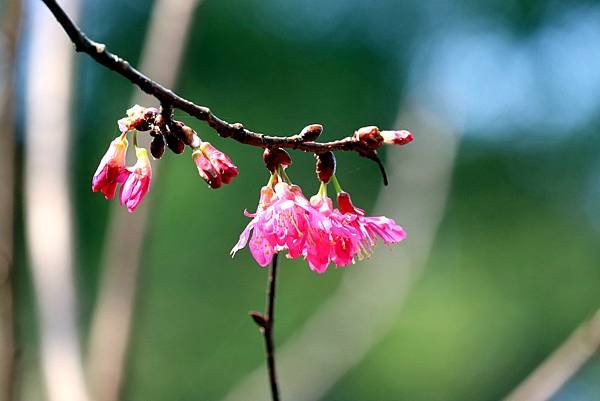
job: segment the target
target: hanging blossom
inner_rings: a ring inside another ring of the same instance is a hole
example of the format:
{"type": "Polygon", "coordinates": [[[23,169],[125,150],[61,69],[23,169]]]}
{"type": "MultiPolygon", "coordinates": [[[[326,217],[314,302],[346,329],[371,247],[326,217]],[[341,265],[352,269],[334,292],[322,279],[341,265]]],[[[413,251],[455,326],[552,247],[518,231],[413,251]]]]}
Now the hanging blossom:
{"type": "MultiPolygon", "coordinates": [[[[332,152],[318,156],[317,167],[317,174],[322,182],[320,192],[308,201],[298,186],[291,184],[283,166],[275,169],[265,160],[269,169],[273,172],[269,185],[262,188],[259,204],[254,214],[245,213],[251,220],[240,236],[238,243],[231,250],[232,257],[239,250],[248,245],[255,260],[262,266],[268,265],[276,252],[287,251],[287,257],[293,259],[303,257],[314,272],[324,273],[332,262],[337,268],[354,263],[356,256],[360,259],[371,254],[378,238],[387,244],[401,242],[406,236],[405,231],[392,220],[383,216],[372,217],[366,216],[363,210],[353,205],[348,194],[342,190],[334,176],[335,162],[332,152]],[[338,208],[334,208],[332,200],[327,195],[327,184],[332,177],[338,194],[337,198],[338,208]]],[[[280,149],[276,152],[286,152],[280,149]]]]}
{"type": "Polygon", "coordinates": [[[130,213],[134,212],[147,193],[149,189],[152,173],[151,167],[147,150],[144,148],[136,148],[136,153],[137,161],[134,166],[127,168],[127,177],[121,188],[120,197],[120,204],[125,205],[130,213]]]}
{"type": "Polygon", "coordinates": [[[107,200],[113,198],[118,184],[123,182],[126,177],[126,171],[125,162],[128,143],[124,137],[118,137],[111,142],[107,151],[101,160],[92,180],[92,192],[101,192],[107,200]]]}
{"type": "Polygon", "coordinates": [[[112,141],[106,153],[102,159],[92,179],[92,192],[103,192],[106,199],[113,199],[118,185],[122,184],[119,198],[121,205],[126,206],[129,212],[134,212],[140,204],[149,190],[152,176],[152,171],[147,149],[138,146],[137,139],[138,133],[147,133],[152,137],[150,152],[155,160],[161,159],[166,146],[175,154],[181,154],[185,149],[186,145],[191,148],[193,158],[203,179],[208,183],[211,188],[218,188],[223,184],[229,184],[238,174],[237,168],[228,156],[207,142],[202,142],[195,131],[181,122],[172,119],[170,115],[165,115],[156,108],[136,105],[127,110],[126,117],[119,119],[117,123],[121,135],[112,141]],[[126,137],[131,132],[133,133],[137,162],[132,166],[126,167],[126,155],[128,144],[126,137]]]}

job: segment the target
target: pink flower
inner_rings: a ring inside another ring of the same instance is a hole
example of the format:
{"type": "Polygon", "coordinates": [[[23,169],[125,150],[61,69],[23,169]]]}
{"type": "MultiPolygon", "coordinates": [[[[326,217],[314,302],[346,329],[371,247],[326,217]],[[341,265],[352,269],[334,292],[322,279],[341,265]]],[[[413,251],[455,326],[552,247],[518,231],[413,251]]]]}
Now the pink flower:
{"type": "Polygon", "coordinates": [[[329,197],[318,195],[311,197],[311,205],[319,210],[319,211],[326,219],[325,230],[328,234],[329,238],[328,258],[338,267],[345,266],[353,262],[355,256],[360,250],[361,233],[351,224],[353,217],[343,215],[338,209],[334,209],[332,205],[332,201],[329,197]]]}
{"type": "Polygon", "coordinates": [[[404,145],[409,143],[413,141],[413,137],[412,133],[406,130],[397,130],[393,131],[381,131],[381,135],[383,138],[385,143],[387,144],[404,145]]]}
{"type": "Polygon", "coordinates": [[[383,216],[374,216],[376,217],[365,216],[364,210],[358,208],[353,205],[349,194],[343,191],[338,194],[337,199],[339,210],[348,219],[348,223],[356,228],[361,233],[361,246],[369,255],[376,242],[378,236],[387,244],[400,242],[406,238],[406,234],[403,228],[397,225],[393,220],[383,216]]]}
{"type": "Polygon", "coordinates": [[[200,175],[209,185],[213,189],[219,188],[223,184],[227,184],[231,182],[232,178],[238,175],[238,171],[236,167],[228,156],[215,148],[209,142],[204,142],[192,154],[193,159],[198,169],[200,175]]]}
{"type": "Polygon", "coordinates": [[[127,176],[127,172],[125,168],[125,164],[126,152],[128,144],[125,138],[119,137],[112,141],[106,153],[103,157],[93,177],[92,184],[92,192],[102,192],[107,200],[114,197],[116,189],[118,183],[122,183],[127,176]]]}
{"type": "MultiPolygon", "coordinates": [[[[270,263],[275,252],[287,251],[290,258],[296,258],[305,254],[305,248],[316,248],[327,246],[328,239],[318,224],[320,220],[318,213],[309,203],[302,193],[300,188],[280,181],[274,188],[262,187],[260,201],[256,213],[252,214],[245,212],[246,215],[253,218],[241,235],[238,242],[231,251],[232,256],[248,243],[251,252],[258,264],[264,267],[270,263]],[[252,238],[249,237],[252,230],[252,238]]],[[[321,264],[315,265],[314,270],[321,270],[321,264]]]]}
{"type": "Polygon", "coordinates": [[[129,212],[134,212],[147,193],[149,188],[152,174],[151,167],[147,151],[145,148],[136,148],[136,152],[137,160],[136,164],[132,167],[127,168],[128,175],[121,189],[120,196],[120,201],[121,205],[126,205],[129,212]]]}
{"type": "Polygon", "coordinates": [[[275,194],[271,187],[263,186],[260,192],[260,198],[256,213],[251,214],[244,210],[244,215],[253,218],[241,234],[237,243],[232,249],[230,253],[232,258],[237,251],[245,247],[252,231],[252,238],[250,238],[249,248],[257,263],[261,266],[266,266],[271,262],[273,255],[273,247],[263,234],[263,226],[265,223],[263,216],[274,200],[275,194]]]}

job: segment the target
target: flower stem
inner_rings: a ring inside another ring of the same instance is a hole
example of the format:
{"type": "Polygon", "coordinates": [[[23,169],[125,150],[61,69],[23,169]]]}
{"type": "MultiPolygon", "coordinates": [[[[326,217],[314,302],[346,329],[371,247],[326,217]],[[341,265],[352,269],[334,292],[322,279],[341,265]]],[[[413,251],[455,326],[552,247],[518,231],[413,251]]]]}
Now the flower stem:
{"type": "Polygon", "coordinates": [[[336,192],[339,193],[343,191],[335,175],[334,174],[331,178],[331,181],[333,185],[336,192]]]}
{"type": "Polygon", "coordinates": [[[261,330],[264,336],[266,353],[267,365],[272,398],[272,401],[279,401],[279,391],[276,372],[275,361],[274,326],[275,297],[277,274],[277,270],[278,254],[275,252],[269,272],[266,300],[266,308],[265,323],[261,330]]]}

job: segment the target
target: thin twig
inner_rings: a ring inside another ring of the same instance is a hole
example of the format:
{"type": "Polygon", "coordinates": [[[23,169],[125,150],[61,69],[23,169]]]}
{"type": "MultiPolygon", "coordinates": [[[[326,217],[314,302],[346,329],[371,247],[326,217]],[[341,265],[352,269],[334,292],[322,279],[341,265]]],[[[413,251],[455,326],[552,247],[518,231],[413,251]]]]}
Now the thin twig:
{"type": "Polygon", "coordinates": [[[272,401],[279,401],[279,391],[278,387],[275,363],[274,327],[275,298],[277,274],[277,268],[278,254],[275,253],[269,273],[267,297],[267,312],[266,316],[267,324],[263,331],[265,342],[267,363],[267,367],[269,375],[269,379],[272,396],[272,401]]]}
{"type": "Polygon", "coordinates": [[[243,127],[241,123],[230,123],[218,117],[207,107],[198,105],[178,95],[174,92],[149,78],[133,67],[124,59],[108,51],[105,45],[89,39],[69,17],[55,0],[42,0],[53,14],[73,43],[76,51],[85,53],[92,57],[95,61],[122,76],[137,86],[143,91],[153,96],[163,104],[167,104],[205,122],[221,136],[225,138],[231,138],[241,143],[264,148],[273,147],[291,148],[317,154],[329,151],[353,151],[378,163],[382,172],[381,164],[374,150],[370,149],[362,142],[352,136],[348,136],[339,140],[321,143],[306,139],[300,134],[295,134],[288,136],[271,136],[249,130],[243,127]]]}
{"type": "Polygon", "coordinates": [[[251,316],[255,322],[259,326],[264,338],[267,366],[271,393],[273,401],[279,401],[279,388],[277,378],[275,362],[274,327],[275,320],[274,318],[275,308],[278,254],[276,253],[273,258],[269,272],[266,296],[266,311],[264,315],[257,312],[251,312],[251,316]]]}

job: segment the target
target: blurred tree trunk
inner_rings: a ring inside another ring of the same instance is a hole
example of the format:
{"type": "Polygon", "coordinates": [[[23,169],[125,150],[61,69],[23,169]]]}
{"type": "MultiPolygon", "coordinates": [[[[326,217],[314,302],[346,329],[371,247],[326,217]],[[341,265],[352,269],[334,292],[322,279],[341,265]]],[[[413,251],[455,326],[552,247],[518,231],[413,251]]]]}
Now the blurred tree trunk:
{"type": "MultiPolygon", "coordinates": [[[[88,396],[83,373],[78,329],[73,257],[72,208],[69,186],[70,172],[72,104],[72,87],[74,72],[74,54],[72,45],[41,2],[32,2],[30,9],[27,75],[25,126],[25,197],[24,204],[26,228],[26,237],[39,320],[39,333],[41,344],[41,369],[48,401],[87,401],[88,396]]],[[[79,6],[79,0],[62,0],[61,5],[76,19],[79,6]]]]}
{"type": "MultiPolygon", "coordinates": [[[[112,204],[103,254],[99,293],[92,319],[89,348],[88,373],[91,391],[96,401],[119,401],[124,383],[124,374],[128,352],[139,271],[151,204],[148,198],[137,210],[135,214],[130,214],[116,203],[112,204]]],[[[200,0],[157,0],[152,13],[150,24],[141,57],[140,70],[156,81],[168,87],[174,87],[186,42],[187,34],[200,0]]],[[[130,104],[155,105],[156,100],[137,89],[130,104]]],[[[153,165],[153,176],[156,181],[157,166],[153,165]]]]}
{"type": "Polygon", "coordinates": [[[579,326],[559,348],[553,353],[513,391],[506,397],[504,401],[543,401],[548,400],[554,396],[564,384],[596,354],[600,348],[600,310],[597,310],[593,317],[579,326]]]}
{"type": "Polygon", "coordinates": [[[14,207],[15,187],[15,91],[16,53],[20,30],[22,4],[20,0],[14,0],[5,4],[3,11],[2,31],[4,47],[0,51],[4,75],[0,79],[1,90],[0,119],[0,182],[3,186],[0,196],[0,400],[9,401],[16,399],[16,381],[17,357],[15,293],[13,260],[14,256],[14,222],[15,211],[14,207]]]}

